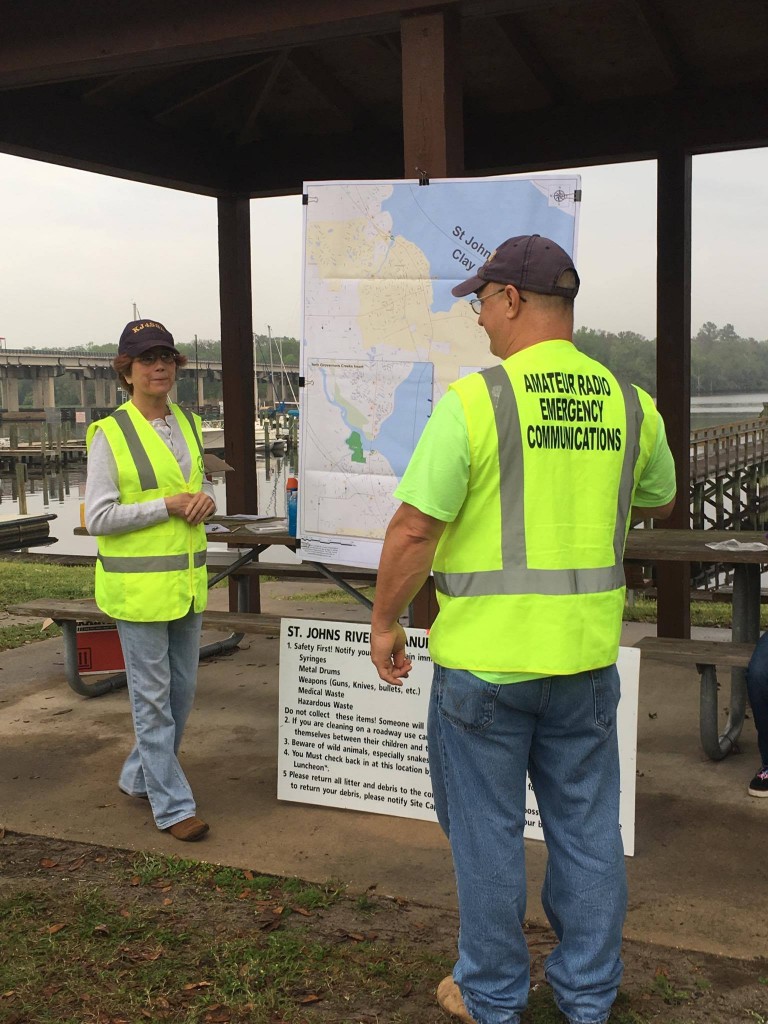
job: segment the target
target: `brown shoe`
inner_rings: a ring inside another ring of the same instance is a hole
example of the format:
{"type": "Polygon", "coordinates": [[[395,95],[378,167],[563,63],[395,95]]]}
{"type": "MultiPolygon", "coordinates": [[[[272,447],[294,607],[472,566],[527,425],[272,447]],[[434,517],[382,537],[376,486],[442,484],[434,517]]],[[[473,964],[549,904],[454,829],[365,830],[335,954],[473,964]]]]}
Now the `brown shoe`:
{"type": "Polygon", "coordinates": [[[209,825],[197,817],[193,816],[172,825],[163,831],[167,832],[179,841],[196,841],[203,837],[209,830],[209,825]]]}
{"type": "Polygon", "coordinates": [[[466,1024],[477,1024],[471,1016],[465,1006],[459,987],[454,981],[451,974],[442,980],[438,986],[436,993],[437,1000],[442,1009],[466,1024]]]}

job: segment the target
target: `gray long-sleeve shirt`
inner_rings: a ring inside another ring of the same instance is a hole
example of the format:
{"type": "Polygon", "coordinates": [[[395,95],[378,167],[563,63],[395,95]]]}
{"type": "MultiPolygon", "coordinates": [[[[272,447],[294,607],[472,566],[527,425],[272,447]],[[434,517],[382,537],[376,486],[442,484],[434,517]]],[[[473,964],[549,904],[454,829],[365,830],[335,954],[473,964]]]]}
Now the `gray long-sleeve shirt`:
{"type": "MultiPolygon", "coordinates": [[[[85,501],[85,523],[89,533],[94,536],[117,534],[136,530],[168,520],[169,516],[163,497],[142,503],[122,504],[119,499],[119,477],[113,453],[103,431],[98,430],[89,447],[85,501]]],[[[183,434],[175,416],[172,412],[165,419],[159,418],[149,422],[176,458],[183,476],[188,479],[191,468],[191,457],[183,434]]],[[[205,479],[201,489],[215,502],[213,485],[205,479]]]]}

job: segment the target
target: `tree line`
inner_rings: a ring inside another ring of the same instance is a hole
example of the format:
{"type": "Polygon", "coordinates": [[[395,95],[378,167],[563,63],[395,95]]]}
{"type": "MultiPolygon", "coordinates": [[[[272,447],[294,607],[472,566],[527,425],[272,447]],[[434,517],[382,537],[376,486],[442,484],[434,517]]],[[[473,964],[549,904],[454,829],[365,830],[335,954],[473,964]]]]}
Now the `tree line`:
{"type": "MultiPolygon", "coordinates": [[[[691,391],[694,396],[753,392],[768,389],[768,340],[740,337],[730,323],[722,327],[706,321],[692,339],[691,363],[692,367],[691,391]]],[[[574,341],[578,348],[603,363],[619,378],[639,385],[654,396],[656,392],[656,340],[631,331],[612,332],[581,326],[574,332],[574,341]]],[[[275,375],[279,375],[282,364],[295,370],[299,363],[300,343],[296,338],[254,335],[254,349],[257,362],[273,366],[275,375]]],[[[196,356],[201,361],[221,361],[221,341],[199,338],[197,342],[180,342],[177,347],[188,357],[190,366],[194,366],[196,356]]],[[[66,377],[56,379],[56,400],[58,406],[79,405],[79,384],[66,377]]],[[[196,394],[194,380],[179,381],[179,399],[194,403],[196,394]]],[[[221,381],[206,381],[206,399],[215,402],[221,399],[221,381]]],[[[115,345],[90,343],[84,347],[87,353],[115,355],[115,345]]],[[[20,382],[20,402],[22,406],[31,404],[31,382],[20,382]]],[[[45,348],[37,351],[56,353],[68,350],[45,348]]],[[[266,391],[266,378],[260,382],[260,390],[266,391]]]]}
{"type": "MultiPolygon", "coordinates": [[[[753,392],[768,389],[768,340],[740,337],[730,323],[722,327],[706,321],[691,340],[691,390],[693,395],[710,395],[753,392]]],[[[578,348],[603,363],[619,378],[637,384],[652,394],[656,395],[656,340],[628,331],[615,333],[583,327],[574,332],[574,341],[578,348]]]]}

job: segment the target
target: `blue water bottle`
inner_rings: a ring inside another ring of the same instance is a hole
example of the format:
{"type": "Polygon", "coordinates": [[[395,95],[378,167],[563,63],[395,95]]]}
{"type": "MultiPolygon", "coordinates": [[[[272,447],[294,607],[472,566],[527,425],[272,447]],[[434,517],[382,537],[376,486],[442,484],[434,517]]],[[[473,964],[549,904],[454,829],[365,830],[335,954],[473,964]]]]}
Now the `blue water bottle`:
{"type": "Polygon", "coordinates": [[[289,477],[286,482],[286,503],[288,530],[289,535],[296,537],[297,532],[297,515],[298,493],[298,481],[296,477],[289,477]]]}

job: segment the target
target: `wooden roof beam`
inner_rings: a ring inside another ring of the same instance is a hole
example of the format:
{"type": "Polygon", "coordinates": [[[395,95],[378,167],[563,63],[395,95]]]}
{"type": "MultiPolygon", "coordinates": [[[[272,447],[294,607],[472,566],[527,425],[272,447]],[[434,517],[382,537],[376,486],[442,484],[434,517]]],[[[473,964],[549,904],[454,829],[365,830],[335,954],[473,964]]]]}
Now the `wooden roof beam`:
{"type": "Polygon", "coordinates": [[[264,145],[254,144],[243,148],[237,154],[236,189],[253,198],[301,193],[303,181],[342,180],[352,177],[363,179],[403,178],[403,137],[401,132],[384,127],[364,125],[347,134],[321,135],[313,136],[308,146],[306,136],[279,134],[269,138],[269,159],[264,159],[264,145]]]}
{"type": "Polygon", "coordinates": [[[255,61],[251,61],[244,67],[235,72],[217,80],[206,87],[198,89],[181,99],[157,111],[154,115],[154,120],[162,121],[169,116],[188,106],[207,98],[219,90],[248,75],[272,61],[272,57],[264,57],[255,61]]]}
{"type": "Polygon", "coordinates": [[[564,100],[569,94],[574,95],[573,86],[567,86],[544,59],[539,48],[523,25],[521,18],[515,15],[506,15],[491,19],[517,62],[523,64],[531,76],[545,92],[550,103],[554,103],[564,100]]]}
{"type": "Polygon", "coordinates": [[[97,98],[101,99],[104,92],[109,92],[124,83],[131,78],[131,74],[126,72],[121,74],[106,77],[97,81],[96,84],[90,87],[80,94],[82,99],[89,101],[97,98]]]}
{"type": "Polygon", "coordinates": [[[97,0],[23,0],[0,0],[0,89],[11,88],[114,74],[138,68],[190,63],[239,54],[256,53],[353,35],[369,35],[398,30],[402,13],[457,7],[462,0],[258,0],[227,0],[227,4],[211,4],[209,0],[133,0],[129,16],[115,17],[114,5],[97,0]]]}
{"type": "Polygon", "coordinates": [[[627,0],[641,22],[667,72],[671,84],[685,84],[690,82],[691,76],[691,68],[686,64],[681,50],[673,38],[664,22],[660,13],[651,0],[627,0]]]}
{"type": "Polygon", "coordinates": [[[320,96],[341,115],[351,128],[359,123],[364,110],[349,90],[341,84],[324,63],[306,49],[294,50],[290,58],[291,65],[320,96]]]}
{"type": "Polygon", "coordinates": [[[468,174],[505,173],[630,160],[653,159],[661,149],[679,147],[697,153],[768,146],[768,124],[763,113],[768,105],[768,84],[768,80],[759,85],[727,90],[701,90],[580,106],[566,103],[547,108],[526,119],[526,131],[519,132],[520,114],[491,115],[479,107],[468,110],[466,119],[468,174]]]}
{"type": "Polygon", "coordinates": [[[274,57],[268,76],[239,133],[237,141],[241,144],[250,142],[257,138],[256,125],[260,114],[275,84],[287,62],[291,51],[287,48],[274,57]]]}
{"type": "Polygon", "coordinates": [[[402,55],[400,36],[395,34],[386,33],[369,37],[369,41],[395,58],[399,64],[402,55]]]}
{"type": "Polygon", "coordinates": [[[49,90],[25,90],[18,93],[0,93],[0,152],[124,178],[209,195],[221,195],[231,191],[233,153],[218,147],[207,146],[204,140],[164,130],[145,118],[83,104],[76,100],[51,96],[49,90]]]}

